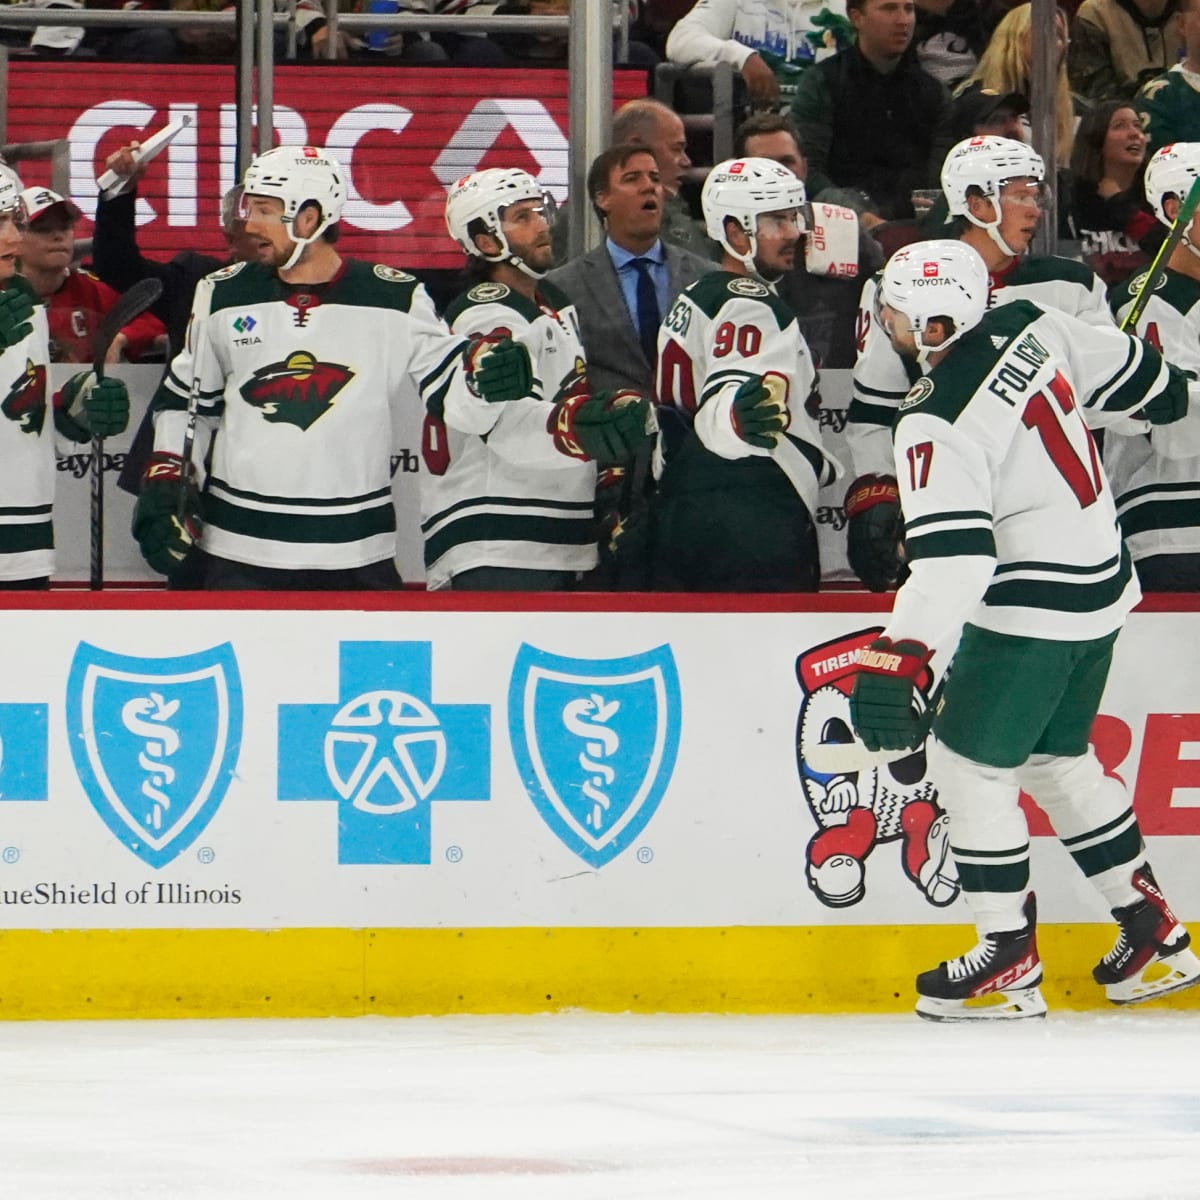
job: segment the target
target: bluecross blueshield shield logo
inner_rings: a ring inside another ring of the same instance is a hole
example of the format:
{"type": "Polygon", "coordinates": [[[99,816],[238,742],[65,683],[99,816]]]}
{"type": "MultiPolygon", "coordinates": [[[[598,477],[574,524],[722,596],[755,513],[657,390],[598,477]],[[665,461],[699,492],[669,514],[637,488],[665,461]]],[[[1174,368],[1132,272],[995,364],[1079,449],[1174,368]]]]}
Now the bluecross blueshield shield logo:
{"type": "Polygon", "coordinates": [[[669,645],[660,646],[643,654],[613,659],[562,658],[524,643],[518,652],[509,692],[509,726],[514,754],[524,787],[547,825],[567,847],[592,866],[603,866],[627,848],[652,818],[670,782],[677,756],[681,716],[680,690],[676,666],[669,645]]]}
{"type": "Polygon", "coordinates": [[[223,800],[237,763],[243,723],[242,687],[232,644],[226,643],[193,655],[158,658],[128,657],[82,642],[75,653],[68,682],[67,722],[73,761],[90,801],[113,835],[147,864],[160,869],[189,847],[207,826],[223,800]]]}

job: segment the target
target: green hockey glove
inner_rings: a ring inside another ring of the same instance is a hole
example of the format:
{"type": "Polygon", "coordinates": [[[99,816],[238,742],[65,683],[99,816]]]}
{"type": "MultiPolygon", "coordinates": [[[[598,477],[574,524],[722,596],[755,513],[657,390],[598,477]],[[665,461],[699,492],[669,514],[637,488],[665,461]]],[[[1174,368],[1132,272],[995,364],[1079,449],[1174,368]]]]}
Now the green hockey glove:
{"type": "Polygon", "coordinates": [[[648,401],[636,392],[621,390],[574,395],[554,404],[547,421],[547,428],[553,437],[556,448],[566,456],[584,461],[593,460],[602,469],[631,461],[639,447],[649,435],[647,431],[648,401]]]}
{"type": "Polygon", "coordinates": [[[919,714],[914,704],[914,695],[918,681],[927,668],[932,652],[920,642],[905,639],[894,643],[881,636],[860,653],[854,688],[850,701],[850,716],[855,730],[868,750],[915,748],[927,735],[931,714],[919,714]]]}
{"type": "Polygon", "coordinates": [[[1176,367],[1168,366],[1169,378],[1166,386],[1146,403],[1136,415],[1143,416],[1153,425],[1166,425],[1182,419],[1187,413],[1189,400],[1188,391],[1188,376],[1176,367]]]}
{"type": "Polygon", "coordinates": [[[847,555],[850,566],[866,587],[873,592],[883,592],[895,588],[903,568],[900,552],[902,530],[898,486],[895,477],[868,474],[854,481],[847,491],[844,506],[847,523],[847,555]]]}
{"type": "Polygon", "coordinates": [[[741,384],[734,395],[731,415],[735,431],[739,438],[753,446],[769,450],[773,449],[790,423],[787,402],[788,383],[785,377],[775,372],[769,372],[761,376],[752,377],[741,384]]]}
{"type": "Polygon", "coordinates": [[[156,571],[170,578],[179,567],[201,532],[202,525],[199,499],[190,483],[183,478],[183,461],[180,456],[156,451],[148,460],[133,517],[132,532],[148,565],[156,571]]]}
{"type": "Polygon", "coordinates": [[[86,371],[72,376],[64,385],[55,403],[68,420],[59,423],[60,430],[78,440],[86,440],[92,437],[107,437],[116,435],[124,431],[128,423],[130,407],[126,385],[122,380],[106,377],[98,380],[94,372],[86,371]]]}
{"type": "Polygon", "coordinates": [[[467,383],[470,389],[489,403],[503,403],[530,396],[533,384],[533,372],[529,353],[526,347],[506,336],[507,330],[498,330],[495,334],[474,339],[469,343],[466,353],[467,383]]]}
{"type": "Polygon", "coordinates": [[[30,335],[32,329],[33,303],[25,291],[18,287],[10,287],[0,293],[0,351],[16,345],[30,335]]]}

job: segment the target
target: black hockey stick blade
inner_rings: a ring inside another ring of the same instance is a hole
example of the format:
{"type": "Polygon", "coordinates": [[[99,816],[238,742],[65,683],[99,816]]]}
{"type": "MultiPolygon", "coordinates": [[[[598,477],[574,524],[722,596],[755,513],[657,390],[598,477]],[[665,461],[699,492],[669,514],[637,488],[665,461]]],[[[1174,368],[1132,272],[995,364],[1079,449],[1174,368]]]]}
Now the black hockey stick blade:
{"type": "Polygon", "coordinates": [[[1141,284],[1128,311],[1118,327],[1124,332],[1133,333],[1159,281],[1171,255],[1184,236],[1200,203],[1200,176],[1193,181],[1179,209],[1168,234],[1141,280],[1141,284]]]}
{"type": "Polygon", "coordinates": [[[162,294],[163,286],[159,278],[149,277],[140,280],[119,296],[118,300],[102,319],[95,334],[93,344],[93,369],[98,377],[103,375],[104,363],[112,343],[119,332],[131,321],[156,302],[162,294]]]}

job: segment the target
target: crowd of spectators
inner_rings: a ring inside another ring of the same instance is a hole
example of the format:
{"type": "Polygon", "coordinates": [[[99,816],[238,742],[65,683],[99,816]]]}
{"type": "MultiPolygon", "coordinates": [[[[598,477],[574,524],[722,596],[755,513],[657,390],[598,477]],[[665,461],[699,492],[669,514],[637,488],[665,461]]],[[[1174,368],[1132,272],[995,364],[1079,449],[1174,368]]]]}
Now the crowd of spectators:
{"type": "MultiPolygon", "coordinates": [[[[775,6],[748,0],[633,0],[628,39],[613,42],[617,65],[652,69],[660,60],[700,69],[726,64],[736,71],[737,154],[778,161],[802,181],[824,224],[810,231],[793,266],[772,283],[820,363],[837,369],[854,366],[857,307],[862,284],[900,244],[929,236],[955,236],[938,181],[948,150],[965,139],[993,135],[1031,142],[1032,5],[1001,0],[790,0],[775,6]]],[[[1156,149],[1170,142],[1200,141],[1200,0],[1070,0],[1057,10],[1053,105],[1058,201],[1057,230],[1063,249],[1115,288],[1145,268],[1166,234],[1143,193],[1144,168],[1156,149]]],[[[596,160],[588,177],[588,198],[604,224],[605,242],[575,261],[566,261],[567,229],[562,212],[551,230],[556,268],[549,277],[574,303],[593,385],[654,395],[654,327],[683,288],[721,263],[722,250],[706,229],[699,202],[708,146],[689,134],[686,112],[647,98],[627,103],[613,116],[612,153],[596,160]]],[[[129,357],[170,357],[180,346],[194,282],[222,261],[186,251],[169,264],[142,257],[134,233],[134,191],[99,203],[91,262],[100,278],[119,291],[144,274],[157,274],[170,284],[152,316],[115,347],[129,357]]],[[[463,33],[338,35],[335,56],[365,62],[442,63],[494,67],[566,64],[566,39],[559,35],[463,33]]],[[[5,41],[32,54],[127,59],[220,58],[233,49],[228,34],[150,27],[125,31],[10,30],[5,41]]],[[[71,200],[43,190],[39,201],[30,196],[25,273],[50,310],[80,282],[64,272],[79,211],[71,200]]],[[[342,10],[483,15],[568,13],[568,0],[339,0],[342,10]]],[[[321,0],[298,0],[294,43],[299,56],[328,57],[330,32],[321,0]]],[[[232,260],[251,257],[229,196],[223,220],[232,260]]],[[[141,0],[144,9],[220,9],[222,0],[141,0]]],[[[429,292],[440,306],[459,284],[430,272],[429,292]]],[[[34,0],[55,7],[110,7],[109,0],[34,0]]],[[[113,160],[126,174],[134,168],[126,148],[113,160]]]]}

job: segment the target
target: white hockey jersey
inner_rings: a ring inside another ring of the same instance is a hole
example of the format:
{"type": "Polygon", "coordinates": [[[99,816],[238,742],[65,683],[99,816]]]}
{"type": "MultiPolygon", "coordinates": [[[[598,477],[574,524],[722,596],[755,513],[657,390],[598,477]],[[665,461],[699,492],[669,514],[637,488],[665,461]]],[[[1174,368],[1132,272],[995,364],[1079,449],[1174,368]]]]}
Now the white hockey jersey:
{"type": "MultiPolygon", "coordinates": [[[[187,342],[156,395],[155,449],[180,454],[186,425],[185,411],[194,370],[198,375],[201,422],[217,434],[203,500],[203,550],[231,561],[282,569],[350,569],[394,557],[396,520],[390,482],[393,406],[451,397],[466,389],[461,353],[466,343],[452,335],[436,314],[423,287],[414,277],[390,267],[346,260],[334,281],[315,287],[290,286],[261,264],[236,264],[209,275],[197,288],[187,342]]],[[[206,448],[198,433],[195,461],[202,462],[206,448]]]]}
{"type": "MultiPolygon", "coordinates": [[[[917,378],[916,364],[907,364],[894,350],[885,332],[877,326],[874,314],[879,277],[866,282],[860,300],[857,331],[858,352],[853,374],[852,399],[847,418],[846,435],[855,477],[870,473],[890,474],[892,461],[891,430],[899,404],[917,378]]],[[[1008,270],[991,276],[989,306],[993,308],[1019,300],[1028,300],[1043,308],[1056,309],[1094,326],[1113,327],[1102,281],[1090,269],[1074,261],[1058,257],[1018,258],[1008,270]]]]}
{"type": "Polygon", "coordinates": [[[35,302],[31,334],[0,354],[0,462],[4,463],[0,483],[0,580],[11,581],[49,577],[54,566],[52,513],[56,474],[56,429],[46,367],[49,361],[49,333],[45,307],[35,302]]]}
{"type": "Polygon", "coordinates": [[[450,306],[446,316],[458,336],[504,333],[528,348],[536,379],[530,397],[496,405],[466,391],[432,399],[425,419],[421,497],[427,588],[447,587],[455,574],[483,566],[562,571],[588,571],[598,564],[595,517],[596,465],[566,456],[556,448],[546,424],[554,402],[586,387],[583,350],[574,308],[560,290],[540,282],[537,304],[498,282],[478,283],[450,306]]]}
{"type": "Polygon", "coordinates": [[[895,428],[894,470],[899,483],[911,575],[899,591],[886,633],[893,638],[915,638],[930,647],[954,643],[965,621],[1002,634],[1068,641],[1095,639],[1118,629],[1140,594],[1117,527],[1114,501],[1088,427],[1121,422],[1165,389],[1186,386],[1154,350],[1110,326],[1104,330],[1021,300],[988,313],[903,400],[895,428]]]}
{"type": "MultiPolygon", "coordinates": [[[[1128,436],[1109,436],[1105,438],[1104,464],[1113,486],[1121,528],[1134,561],[1156,555],[1200,554],[1200,436],[1200,413],[1190,413],[1184,421],[1128,436]]],[[[1168,268],[1152,294],[1134,332],[1157,348],[1172,365],[1200,376],[1200,282],[1168,268]]],[[[1125,316],[1144,277],[1139,275],[1113,291],[1112,304],[1118,320],[1125,316]]]]}
{"type": "Polygon", "coordinates": [[[751,460],[758,470],[769,459],[784,474],[812,517],[816,515],[818,488],[835,481],[841,467],[822,447],[817,418],[809,405],[816,386],[816,369],[795,317],[770,288],[755,278],[717,270],[692,283],[676,300],[659,331],[656,394],[657,403],[679,411],[706,449],[726,460],[751,460]],[[734,395],[744,381],[770,372],[782,375],[788,382],[786,401],[791,418],[786,433],[773,451],[749,445],[737,435],[732,416],[734,395]]]}

